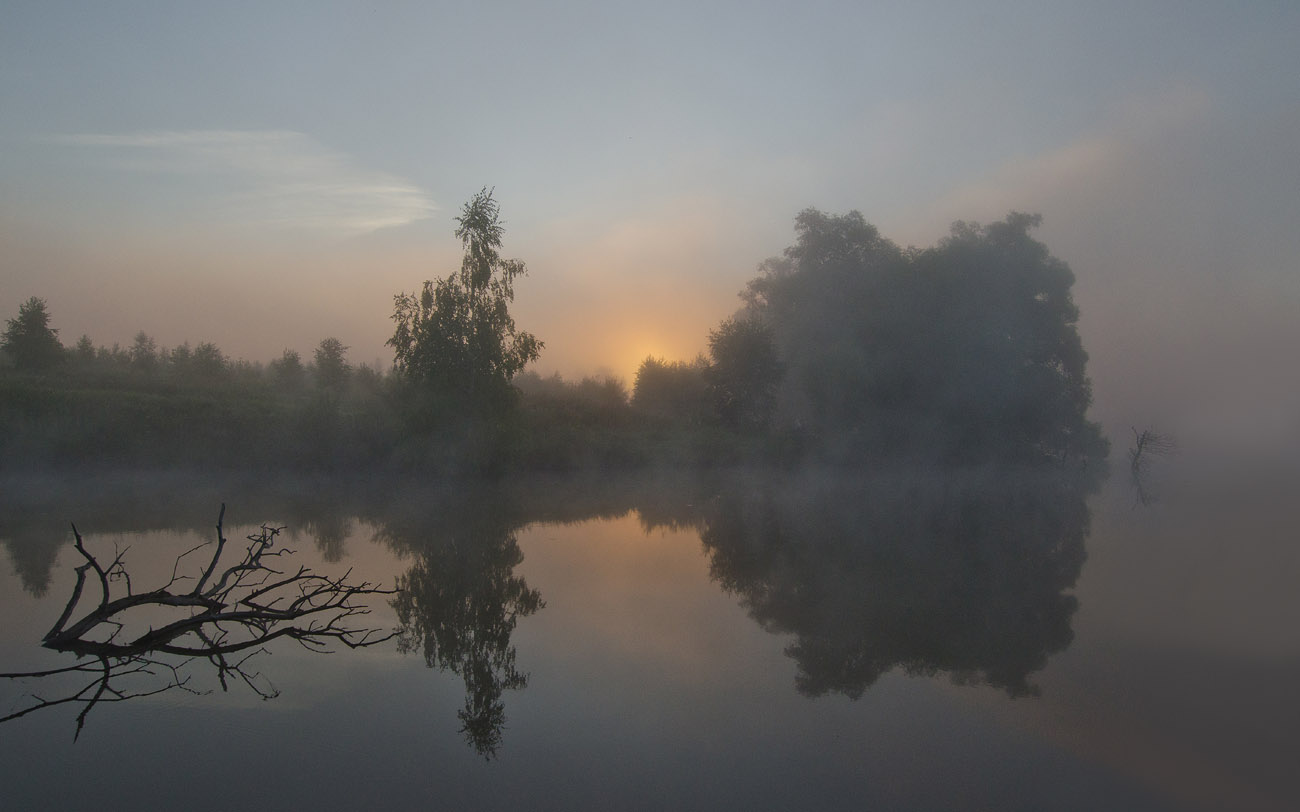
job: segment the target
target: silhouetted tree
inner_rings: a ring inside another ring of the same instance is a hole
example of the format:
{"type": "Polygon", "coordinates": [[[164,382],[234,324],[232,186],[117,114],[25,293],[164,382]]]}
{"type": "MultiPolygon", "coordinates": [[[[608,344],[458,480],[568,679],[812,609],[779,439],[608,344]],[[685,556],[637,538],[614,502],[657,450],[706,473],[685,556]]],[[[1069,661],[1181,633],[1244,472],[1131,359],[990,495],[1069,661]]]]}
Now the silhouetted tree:
{"type": "Polygon", "coordinates": [[[631,403],[634,408],[646,414],[688,423],[703,423],[711,412],[710,396],[705,374],[708,364],[702,356],[690,362],[675,361],[670,362],[648,356],[641,364],[636,375],[631,403]]]}
{"type": "Polygon", "coordinates": [[[1085,418],[1092,396],[1085,369],[1087,359],[1076,329],[1078,313],[1071,296],[1072,272],[1027,233],[1040,222],[1037,216],[1013,213],[1006,220],[986,226],[956,223],[950,236],[932,249],[903,251],[883,237],[856,212],[834,217],[810,208],[796,218],[797,243],[780,259],[767,261],[744,295],[750,315],[771,327],[785,375],[777,397],[782,418],[820,438],[823,449],[852,456],[926,456],[952,462],[978,462],[994,458],[1024,460],[1042,456],[1083,461],[1103,459],[1107,448],[1098,427],[1085,418]]]}
{"type": "Polygon", "coordinates": [[[300,355],[296,350],[285,349],[281,357],[270,362],[270,370],[276,381],[283,387],[290,390],[296,389],[301,385],[305,375],[305,370],[302,364],[300,355]]]}
{"type": "Polygon", "coordinates": [[[230,362],[223,352],[214,344],[210,342],[201,342],[194,349],[192,360],[193,370],[196,376],[203,380],[214,381],[224,378],[230,367],[230,362]]]}
{"type": "Polygon", "coordinates": [[[15,318],[7,320],[7,325],[0,343],[0,348],[11,358],[18,369],[27,372],[40,372],[48,370],[59,364],[64,358],[64,349],[57,337],[58,330],[49,327],[50,317],[45,300],[33,297],[20,305],[18,314],[15,318]]]}
{"type": "Polygon", "coordinates": [[[498,408],[510,400],[512,378],[539,355],[543,345],[530,333],[518,331],[507,307],[514,297],[513,280],[527,272],[523,261],[502,259],[499,254],[504,228],[499,219],[499,207],[486,187],[463,207],[455,233],[462,241],[465,251],[460,271],[435,282],[426,281],[419,295],[400,293],[395,298],[395,332],[387,343],[395,349],[395,367],[400,377],[443,406],[459,406],[469,410],[498,408]]]}
{"type": "Polygon", "coordinates": [[[83,334],[77,341],[72,350],[72,356],[76,363],[83,367],[91,365],[95,362],[97,355],[96,349],[89,335],[83,334]]]}
{"type": "Polygon", "coordinates": [[[343,345],[337,338],[330,337],[322,340],[314,352],[314,365],[317,384],[324,389],[336,392],[341,390],[351,371],[346,359],[347,346],[343,345]]]}
{"type": "Polygon", "coordinates": [[[770,418],[781,376],[781,369],[771,328],[755,318],[729,318],[709,335],[711,363],[705,374],[716,409],[724,421],[734,426],[757,429],[765,428],[770,418]]]}
{"type": "Polygon", "coordinates": [[[156,370],[158,363],[158,348],[155,340],[142,330],[134,336],[132,347],[127,352],[132,366],[138,370],[148,373],[156,370]]]}

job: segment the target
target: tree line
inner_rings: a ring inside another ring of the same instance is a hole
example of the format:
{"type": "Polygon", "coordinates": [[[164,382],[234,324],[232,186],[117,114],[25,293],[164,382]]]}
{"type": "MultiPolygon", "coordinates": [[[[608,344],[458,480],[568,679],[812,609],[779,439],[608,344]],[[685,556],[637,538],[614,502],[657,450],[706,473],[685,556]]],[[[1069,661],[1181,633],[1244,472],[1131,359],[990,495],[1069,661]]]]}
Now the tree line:
{"type": "MultiPolygon", "coordinates": [[[[483,189],[461,209],[454,231],[464,250],[459,270],[394,298],[391,370],[351,365],[338,338],[323,339],[309,361],[292,349],[265,365],[230,359],[210,341],[162,349],[143,331],[128,348],[94,346],[87,335],[65,349],[43,299],[24,302],[3,333],[0,418],[11,425],[9,449],[65,461],[93,460],[102,448],[87,431],[71,432],[84,446],[53,437],[49,423],[76,410],[90,425],[114,411],[105,431],[158,417],[177,423],[164,446],[198,435],[211,441],[194,449],[232,462],[240,453],[281,455],[280,464],[375,464],[479,472],[612,465],[830,462],[856,464],[913,459],[955,464],[1054,461],[1085,465],[1105,459],[1106,443],[1086,414],[1091,398],[1069,268],[1029,235],[1040,219],[1017,213],[987,226],[957,222],[948,237],[929,249],[902,248],[880,235],[857,211],[835,216],[809,208],[795,218],[796,242],[779,257],[766,260],[740,296],[743,305],[707,335],[707,352],[689,360],[644,359],[630,390],[619,380],[545,378],[527,370],[545,349],[541,339],[517,327],[510,310],[516,279],[528,272],[522,261],[501,256],[504,228],[492,190],[483,189]],[[161,396],[144,404],[142,392],[161,396]]],[[[127,463],[148,444],[119,455],[127,463]]]]}

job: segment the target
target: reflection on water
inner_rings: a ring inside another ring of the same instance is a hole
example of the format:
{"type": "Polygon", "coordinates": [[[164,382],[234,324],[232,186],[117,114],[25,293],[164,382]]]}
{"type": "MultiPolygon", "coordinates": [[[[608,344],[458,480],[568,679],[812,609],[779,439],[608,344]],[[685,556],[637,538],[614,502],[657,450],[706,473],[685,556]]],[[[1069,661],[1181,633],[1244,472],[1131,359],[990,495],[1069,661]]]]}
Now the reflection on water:
{"type": "MultiPolygon", "coordinates": [[[[429,667],[455,674],[464,682],[464,704],[457,714],[464,737],[477,752],[491,759],[501,746],[506,719],[505,693],[529,684],[511,638],[519,622],[546,606],[542,595],[514,571],[524,560],[515,533],[538,518],[571,522],[635,509],[646,527],[692,528],[700,534],[714,581],[738,597],[752,618],[770,632],[795,635],[786,652],[797,664],[796,688],[808,697],[837,692],[855,699],[895,667],[914,675],[948,674],[955,682],[989,684],[1017,697],[1034,692],[1029,677],[1071,642],[1076,600],[1068,591],[1082,570],[1089,519],[1085,499],[1096,480],[1056,465],[1036,469],[900,471],[875,476],[747,474],[696,482],[527,482],[483,488],[413,492],[399,487],[337,490],[299,486],[282,493],[248,493],[256,511],[296,519],[290,532],[312,539],[326,562],[339,561],[358,522],[372,529],[374,538],[410,562],[396,577],[401,591],[391,602],[400,628],[399,651],[421,653],[429,667]]],[[[7,542],[28,588],[35,592],[48,581],[57,545],[14,543],[40,532],[42,524],[8,526],[7,542]]],[[[115,499],[106,499],[97,522],[121,521],[115,499]]]]}
{"type": "MultiPolygon", "coordinates": [[[[402,585],[404,593],[374,605],[373,626],[401,628],[402,658],[391,646],[301,662],[279,651],[256,666],[286,691],[278,702],[236,706],[215,697],[133,702],[99,713],[77,746],[80,759],[113,764],[184,746],[193,732],[236,729],[292,761],[296,774],[320,775],[327,806],[349,797],[336,772],[412,801],[455,785],[454,805],[507,808],[544,797],[557,807],[584,808],[610,798],[617,807],[688,806],[822,807],[943,808],[971,796],[989,808],[1059,808],[1064,793],[1090,788],[1073,808],[1198,808],[1171,787],[1190,787],[1185,766],[1212,763],[1243,808],[1287,808],[1268,799],[1287,796],[1281,729],[1261,720],[1293,718],[1297,647],[1269,618],[1295,618],[1295,601],[1280,588],[1294,549],[1271,538],[1277,517],[1261,515],[1249,534],[1239,519],[1179,524],[1169,504],[1133,511],[1126,478],[1119,478],[1112,502],[1087,500],[1093,482],[1049,468],[1036,470],[892,471],[856,476],[744,472],[641,480],[503,482],[479,489],[387,482],[328,489],[317,482],[233,485],[109,483],[59,495],[44,488],[25,502],[0,492],[0,535],[13,564],[0,595],[0,671],[40,670],[54,661],[29,658],[65,601],[76,557],[63,521],[69,513],[108,550],[119,532],[135,563],[159,557],[137,590],[167,578],[175,551],[211,534],[212,493],[230,492],[237,521],[286,524],[314,568],[402,585]],[[1270,614],[1208,642],[1231,615],[1199,598],[1219,589],[1225,606],[1270,606],[1270,614]],[[1270,560],[1269,598],[1250,599],[1260,588],[1227,589],[1232,573],[1270,560]],[[931,779],[964,771],[966,784],[945,794],[931,779]],[[301,750],[303,738],[346,745],[347,761],[330,749],[301,750]],[[787,774],[818,792],[802,798],[775,777],[787,774]],[[1189,689],[1188,674],[1214,674],[1189,689]],[[581,792],[597,774],[604,789],[581,792]],[[178,533],[131,534],[170,526],[178,533]]],[[[0,728],[4,778],[27,807],[66,751],[69,715],[50,712],[48,730],[36,715],[0,728]],[[40,764],[14,762],[29,748],[40,764]]],[[[251,768],[255,754],[224,751],[204,780],[251,768]]],[[[286,806],[299,781],[267,805],[286,806]]]]}
{"type": "Polygon", "coordinates": [[[540,594],[513,571],[524,560],[511,525],[503,516],[500,504],[480,498],[459,503],[456,512],[428,512],[390,518],[379,530],[378,537],[413,556],[414,564],[398,579],[399,593],[392,601],[401,627],[399,651],[421,651],[429,667],[454,673],[463,678],[466,694],[464,707],[457,713],[465,739],[487,759],[497,754],[506,720],[503,691],[525,688],[529,677],[516,667],[516,651],[510,640],[519,618],[531,615],[545,606],[540,594]]]}
{"type": "Polygon", "coordinates": [[[1078,603],[1066,591],[1077,581],[1084,559],[1089,520],[1086,480],[1059,469],[992,474],[982,471],[947,471],[943,477],[898,474],[868,479],[805,479],[749,482],[720,494],[700,529],[716,581],[739,597],[753,618],[769,631],[796,635],[787,652],[798,664],[797,688],[810,697],[836,691],[856,699],[884,674],[899,666],[910,674],[948,673],[958,683],[987,683],[1015,696],[1033,692],[1027,677],[1072,642],[1071,620],[1078,603]]]}

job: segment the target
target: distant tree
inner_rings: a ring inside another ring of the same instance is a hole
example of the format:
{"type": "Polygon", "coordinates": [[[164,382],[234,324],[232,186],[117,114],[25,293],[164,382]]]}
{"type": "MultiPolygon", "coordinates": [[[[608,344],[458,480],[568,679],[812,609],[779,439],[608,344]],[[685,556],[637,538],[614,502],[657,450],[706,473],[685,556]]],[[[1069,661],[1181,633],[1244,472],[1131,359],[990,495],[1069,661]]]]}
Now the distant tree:
{"type": "Polygon", "coordinates": [[[349,376],[351,369],[346,360],[347,347],[336,338],[328,337],[321,341],[314,353],[314,365],[317,384],[327,390],[337,391],[341,389],[349,376]]]}
{"type": "Polygon", "coordinates": [[[78,364],[85,366],[93,363],[97,356],[97,352],[92,340],[88,335],[83,334],[77,341],[72,351],[72,355],[78,364]]]}
{"type": "Polygon", "coordinates": [[[133,367],[144,372],[152,372],[157,368],[159,360],[157,344],[154,339],[141,330],[135,336],[131,347],[128,351],[130,362],[133,367]]]}
{"type": "Polygon", "coordinates": [[[202,380],[212,381],[222,379],[229,370],[230,362],[224,353],[214,344],[210,342],[201,342],[195,348],[192,362],[194,374],[202,380]]]}
{"type": "Polygon", "coordinates": [[[640,366],[636,375],[631,403],[634,408],[646,414],[689,423],[703,423],[711,412],[709,389],[705,378],[708,362],[701,356],[689,362],[670,362],[648,356],[640,366]]]}
{"type": "Polygon", "coordinates": [[[471,410],[499,408],[510,401],[512,378],[529,363],[537,359],[543,346],[531,333],[518,331],[508,308],[514,297],[513,280],[527,272],[523,261],[502,259],[499,254],[504,228],[499,219],[499,207],[486,187],[463,207],[455,233],[462,241],[465,251],[460,271],[435,282],[426,281],[419,295],[402,293],[395,296],[395,332],[387,343],[395,349],[395,369],[401,378],[445,405],[454,405],[471,410]]]}
{"type": "Polygon", "coordinates": [[[167,362],[174,371],[181,374],[188,374],[193,361],[193,350],[187,341],[171,349],[166,355],[167,362]]]}
{"type": "Polygon", "coordinates": [[[716,409],[723,420],[730,425],[748,428],[764,428],[770,419],[781,376],[781,369],[771,328],[756,318],[737,317],[727,319],[709,335],[711,363],[704,374],[716,409]]]}
{"type": "Polygon", "coordinates": [[[57,336],[58,331],[49,327],[50,317],[45,300],[33,296],[20,306],[17,317],[8,320],[0,346],[20,371],[39,372],[48,370],[59,364],[64,359],[64,350],[57,336]]]}
{"type": "Polygon", "coordinates": [[[305,370],[301,361],[301,356],[297,351],[290,349],[285,349],[281,357],[270,362],[270,370],[276,381],[282,386],[289,389],[295,389],[301,385],[305,375],[305,370]]]}

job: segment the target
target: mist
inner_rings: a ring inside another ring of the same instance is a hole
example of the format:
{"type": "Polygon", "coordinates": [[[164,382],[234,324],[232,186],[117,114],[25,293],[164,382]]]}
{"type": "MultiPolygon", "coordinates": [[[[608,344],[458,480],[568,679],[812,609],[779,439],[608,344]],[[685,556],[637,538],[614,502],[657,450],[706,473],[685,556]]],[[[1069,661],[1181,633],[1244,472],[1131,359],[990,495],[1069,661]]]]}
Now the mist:
{"type": "Polygon", "coordinates": [[[1287,739],[1297,720],[1296,555],[1288,507],[1300,480],[1300,281],[1299,10],[1288,4],[816,3],[703,3],[355,7],[344,3],[187,6],[9,4],[0,29],[0,517],[1,687],[4,754],[6,793],[20,807],[138,807],[123,778],[142,757],[159,765],[159,797],[180,804],[196,785],[219,787],[222,805],[339,805],[381,782],[394,799],[472,807],[655,808],[1296,808],[1287,739]],[[102,590],[99,614],[166,592],[157,612],[204,618],[180,561],[222,511],[235,554],[261,537],[289,567],[303,560],[341,585],[350,571],[396,592],[370,592],[379,646],[304,660],[272,643],[255,669],[136,646],[66,669],[62,655],[124,643],[42,632],[83,595],[102,590]],[[99,694],[46,690],[68,674],[102,680],[99,694]],[[99,703],[115,688],[142,701],[99,703]]]}

